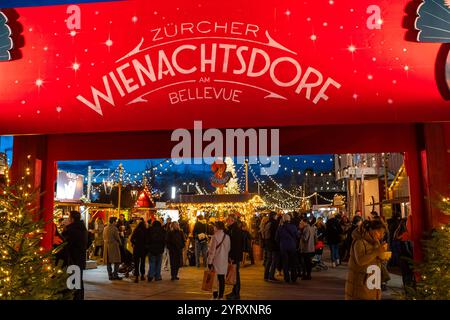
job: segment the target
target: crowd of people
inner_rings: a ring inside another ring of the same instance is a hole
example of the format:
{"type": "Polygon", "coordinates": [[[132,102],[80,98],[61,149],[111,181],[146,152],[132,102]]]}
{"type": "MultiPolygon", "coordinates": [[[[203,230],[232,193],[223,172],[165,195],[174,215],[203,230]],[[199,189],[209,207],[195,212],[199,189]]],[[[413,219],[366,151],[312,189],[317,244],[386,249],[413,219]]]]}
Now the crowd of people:
{"type": "MultiPolygon", "coordinates": [[[[347,216],[339,213],[329,216],[327,220],[321,216],[316,218],[310,214],[271,212],[262,216],[256,236],[237,214],[229,214],[225,221],[216,221],[211,217],[208,222],[203,215],[199,215],[191,231],[188,222],[182,219],[178,222],[167,218],[165,222],[158,220],[150,221],[138,220],[134,229],[122,213],[119,218],[111,217],[106,225],[101,218],[89,222],[87,229],[78,211],[71,211],[69,217],[69,222],[61,231],[55,230],[54,244],[55,248],[65,241],[64,249],[56,253],[56,262],[63,261],[63,265],[77,264],[82,271],[86,266],[86,250],[95,256],[102,256],[107,268],[108,276],[111,281],[122,280],[119,274],[133,271],[134,282],[145,281],[162,281],[161,270],[170,268],[171,281],[179,280],[179,269],[187,264],[214,270],[217,277],[217,286],[213,291],[213,299],[224,299],[225,279],[230,264],[235,265],[236,277],[232,292],[225,296],[228,299],[240,299],[240,268],[246,253],[254,264],[252,245],[255,240],[263,246],[264,281],[279,282],[281,277],[287,283],[295,283],[297,279],[311,280],[313,266],[322,271],[328,268],[321,259],[326,245],[330,249],[331,267],[336,268],[344,261],[348,263],[348,274],[345,292],[346,299],[380,299],[381,290],[368,290],[364,282],[367,266],[376,265],[380,267],[384,286],[389,279],[388,266],[398,264],[401,268],[404,285],[410,285],[414,282],[413,274],[407,259],[412,257],[412,248],[406,221],[396,214],[385,223],[376,212],[371,212],[365,220],[361,217],[361,211],[357,211],[350,222],[347,216]],[[132,253],[126,248],[129,242],[132,247],[132,253]],[[392,250],[392,258],[386,252],[392,250]],[[147,256],[149,265],[146,271],[147,256]],[[193,257],[190,251],[193,246],[193,257]]],[[[75,299],[83,299],[84,292],[83,287],[75,292],[75,299]]]]}
{"type": "Polygon", "coordinates": [[[379,299],[381,295],[381,290],[385,290],[387,282],[390,278],[387,270],[388,262],[391,266],[400,265],[404,285],[410,286],[414,281],[413,273],[409,262],[412,257],[412,247],[407,226],[407,219],[395,214],[385,223],[376,211],[372,211],[364,221],[361,211],[357,211],[351,220],[344,214],[339,213],[331,215],[325,223],[322,216],[316,218],[312,215],[302,214],[295,212],[285,214],[281,213],[271,212],[260,221],[259,234],[262,240],[264,251],[264,280],[271,282],[281,281],[276,276],[277,271],[286,283],[295,283],[299,278],[303,280],[311,280],[311,271],[314,265],[318,270],[326,270],[327,266],[321,261],[325,244],[329,247],[331,264],[333,268],[339,267],[343,262],[348,262],[348,276],[346,286],[346,299],[379,299]],[[372,265],[380,267],[382,286],[379,290],[369,290],[366,285],[365,280],[367,268],[372,265]]]}
{"type": "MultiPolygon", "coordinates": [[[[190,230],[188,222],[182,219],[178,222],[167,218],[165,223],[160,219],[146,221],[139,219],[133,229],[130,222],[126,220],[124,215],[109,218],[108,224],[104,223],[102,218],[91,220],[86,228],[79,212],[71,211],[69,217],[68,223],[59,220],[61,232],[55,227],[54,245],[56,249],[62,242],[66,243],[63,249],[56,253],[56,264],[62,260],[62,266],[74,264],[79,265],[81,270],[86,269],[86,256],[98,256],[106,264],[109,280],[115,281],[124,279],[118,274],[133,271],[135,283],[146,280],[149,282],[162,280],[161,269],[168,270],[170,265],[171,281],[179,280],[179,269],[184,266],[193,264],[199,268],[203,267],[215,271],[218,285],[213,294],[214,299],[224,299],[225,276],[230,263],[236,266],[236,280],[232,290],[225,298],[232,300],[240,298],[240,265],[244,258],[244,253],[248,254],[253,265],[252,237],[245,223],[241,221],[239,215],[230,214],[225,221],[216,221],[211,217],[208,222],[203,215],[199,215],[193,229],[190,230]],[[193,245],[194,257],[189,256],[188,250],[193,245]],[[129,242],[132,248],[131,253],[127,247],[129,242]]],[[[76,290],[75,299],[84,299],[84,289],[76,290]]]]}

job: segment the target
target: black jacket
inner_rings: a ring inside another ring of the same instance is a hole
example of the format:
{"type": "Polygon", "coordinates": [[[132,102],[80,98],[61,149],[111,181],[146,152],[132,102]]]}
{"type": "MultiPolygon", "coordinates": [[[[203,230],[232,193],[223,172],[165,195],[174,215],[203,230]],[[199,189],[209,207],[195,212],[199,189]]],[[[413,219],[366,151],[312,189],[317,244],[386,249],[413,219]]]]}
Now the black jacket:
{"type": "Polygon", "coordinates": [[[324,241],[326,236],[326,229],[325,225],[320,226],[320,228],[317,224],[316,226],[317,232],[317,240],[320,241],[324,241]]]}
{"type": "Polygon", "coordinates": [[[163,228],[159,225],[155,226],[153,226],[147,229],[147,234],[146,241],[148,252],[153,255],[158,255],[163,253],[164,251],[165,246],[166,234],[163,228]]]}
{"type": "Polygon", "coordinates": [[[197,221],[194,226],[193,232],[194,238],[195,239],[199,239],[197,238],[198,234],[205,233],[207,236],[209,233],[209,227],[207,223],[204,223],[197,221]]]}
{"type": "Polygon", "coordinates": [[[179,252],[181,253],[184,247],[185,243],[185,239],[183,231],[179,230],[172,230],[167,233],[167,238],[166,243],[167,247],[170,252],[179,252]]]}
{"type": "Polygon", "coordinates": [[[65,251],[67,255],[67,261],[68,265],[78,265],[81,269],[85,269],[86,265],[86,253],[88,241],[88,232],[85,226],[83,220],[78,222],[74,222],[66,226],[66,227],[62,234],[63,239],[67,243],[65,251]]]}
{"type": "Polygon", "coordinates": [[[129,222],[125,220],[123,221],[122,222],[119,218],[116,225],[120,233],[121,231],[121,226],[125,226],[124,234],[124,238],[128,238],[131,234],[132,230],[129,222]]]}
{"type": "Polygon", "coordinates": [[[334,218],[329,219],[326,224],[326,228],[327,242],[329,244],[339,244],[341,241],[341,236],[343,233],[342,227],[341,226],[339,220],[334,217],[334,218]]]}
{"type": "Polygon", "coordinates": [[[131,236],[130,240],[133,245],[133,254],[136,256],[142,256],[146,255],[147,252],[146,247],[146,240],[147,230],[146,228],[142,228],[138,226],[133,232],[131,236]]]}
{"type": "Polygon", "coordinates": [[[252,237],[249,231],[243,231],[243,251],[249,253],[251,252],[252,248],[252,237]]]}
{"type": "Polygon", "coordinates": [[[234,262],[241,262],[243,259],[243,253],[244,239],[242,230],[238,222],[234,222],[228,229],[228,235],[230,236],[231,246],[229,254],[229,258],[234,262]]]}
{"type": "Polygon", "coordinates": [[[267,239],[265,242],[266,247],[268,251],[274,251],[276,252],[280,251],[279,243],[276,240],[276,234],[278,229],[279,223],[279,221],[275,219],[272,218],[266,223],[270,223],[270,239],[267,239]]]}

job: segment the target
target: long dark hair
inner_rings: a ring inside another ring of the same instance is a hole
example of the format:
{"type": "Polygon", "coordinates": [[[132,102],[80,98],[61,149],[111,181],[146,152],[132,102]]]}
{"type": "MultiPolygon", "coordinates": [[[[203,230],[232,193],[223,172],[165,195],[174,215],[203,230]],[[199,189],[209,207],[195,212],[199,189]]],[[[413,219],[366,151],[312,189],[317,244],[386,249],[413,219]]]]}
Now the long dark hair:
{"type": "Polygon", "coordinates": [[[386,230],[386,225],[380,220],[365,220],[362,225],[362,227],[365,231],[369,232],[368,231],[378,230],[381,229],[386,230]]]}
{"type": "Polygon", "coordinates": [[[137,226],[136,229],[136,230],[145,229],[146,229],[145,223],[144,221],[140,221],[137,226]]]}

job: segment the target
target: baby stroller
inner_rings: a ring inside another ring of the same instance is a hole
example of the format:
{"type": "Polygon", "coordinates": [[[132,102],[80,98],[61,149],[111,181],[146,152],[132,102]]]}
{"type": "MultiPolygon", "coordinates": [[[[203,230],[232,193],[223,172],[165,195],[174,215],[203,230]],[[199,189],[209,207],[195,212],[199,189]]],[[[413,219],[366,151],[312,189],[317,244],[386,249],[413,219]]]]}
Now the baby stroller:
{"type": "Polygon", "coordinates": [[[315,246],[315,255],[312,260],[312,267],[315,268],[316,271],[328,270],[328,268],[324,263],[322,260],[322,257],[324,245],[323,241],[318,241],[315,246]]]}
{"type": "Polygon", "coordinates": [[[128,250],[121,247],[122,261],[121,266],[120,264],[118,272],[124,274],[126,278],[128,278],[130,273],[134,272],[134,266],[133,257],[132,253],[128,250]]]}

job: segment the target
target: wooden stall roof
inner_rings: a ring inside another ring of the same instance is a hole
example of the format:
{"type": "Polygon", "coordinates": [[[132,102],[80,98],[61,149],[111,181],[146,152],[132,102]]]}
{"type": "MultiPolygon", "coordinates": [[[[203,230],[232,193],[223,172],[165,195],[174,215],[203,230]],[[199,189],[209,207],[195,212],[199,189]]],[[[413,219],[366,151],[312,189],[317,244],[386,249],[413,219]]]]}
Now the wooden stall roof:
{"type": "Polygon", "coordinates": [[[72,201],[68,200],[69,201],[56,201],[54,202],[55,206],[82,206],[92,208],[113,208],[115,207],[111,204],[101,203],[83,203],[82,201],[76,200],[72,201]]]}
{"type": "Polygon", "coordinates": [[[264,201],[260,198],[258,194],[252,193],[247,193],[245,194],[225,194],[203,195],[180,195],[178,198],[168,202],[168,205],[187,204],[195,204],[218,203],[245,203],[254,200],[264,203],[264,201]]]}

